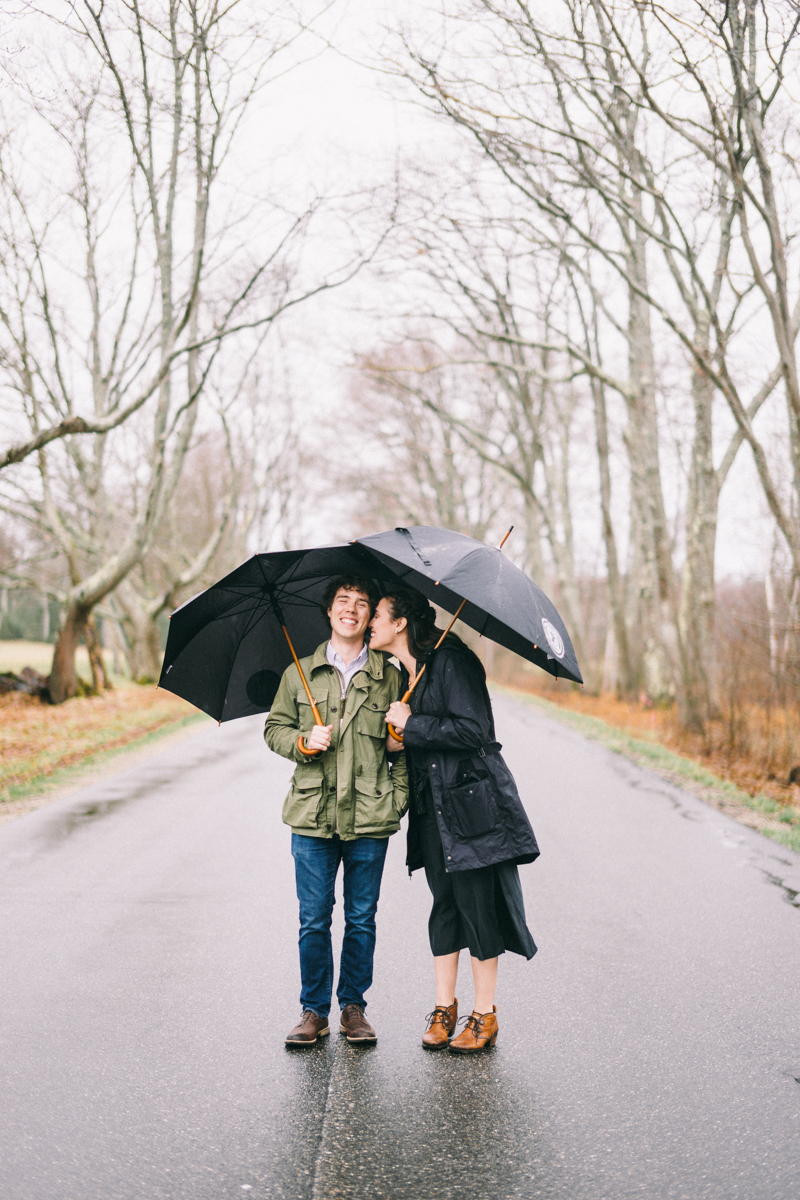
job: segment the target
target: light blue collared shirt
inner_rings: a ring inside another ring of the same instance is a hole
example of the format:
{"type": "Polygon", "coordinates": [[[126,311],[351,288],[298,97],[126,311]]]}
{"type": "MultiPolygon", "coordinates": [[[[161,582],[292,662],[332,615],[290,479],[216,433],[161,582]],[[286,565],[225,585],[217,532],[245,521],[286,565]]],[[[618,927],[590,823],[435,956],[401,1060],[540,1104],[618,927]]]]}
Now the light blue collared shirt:
{"type": "Polygon", "coordinates": [[[343,680],[344,692],[346,692],[352,679],[356,673],[367,665],[369,650],[367,643],[363,645],[361,652],[347,666],[338,652],[334,650],[329,640],[326,650],[327,661],[338,670],[343,680]]]}

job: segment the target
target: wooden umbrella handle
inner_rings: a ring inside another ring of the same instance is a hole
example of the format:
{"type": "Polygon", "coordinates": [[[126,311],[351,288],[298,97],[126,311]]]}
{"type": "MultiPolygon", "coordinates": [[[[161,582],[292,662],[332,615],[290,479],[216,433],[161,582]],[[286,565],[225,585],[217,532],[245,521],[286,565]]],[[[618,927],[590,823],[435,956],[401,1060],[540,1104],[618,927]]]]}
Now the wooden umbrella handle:
{"type": "MultiPolygon", "coordinates": [[[[424,666],[415,678],[412,684],[401,699],[401,703],[407,703],[418,680],[421,676],[425,668],[424,666]]],[[[387,723],[388,730],[391,736],[397,741],[402,744],[403,740],[402,733],[398,732],[391,723],[387,723]]]]}
{"type": "MultiPolygon", "coordinates": [[[[310,704],[316,725],[323,726],[323,722],[310,690],[309,686],[285,624],[283,623],[282,628],[310,704]]],[[[310,750],[305,743],[305,734],[301,733],[296,740],[297,749],[306,757],[316,757],[322,752],[318,750],[310,750]]]]}
{"type": "MultiPolygon", "coordinates": [[[[305,734],[301,733],[297,739],[297,748],[305,757],[317,757],[322,751],[309,749],[305,743],[305,734]]],[[[316,726],[322,726],[323,722],[313,699],[309,696],[314,717],[316,726]]]]}

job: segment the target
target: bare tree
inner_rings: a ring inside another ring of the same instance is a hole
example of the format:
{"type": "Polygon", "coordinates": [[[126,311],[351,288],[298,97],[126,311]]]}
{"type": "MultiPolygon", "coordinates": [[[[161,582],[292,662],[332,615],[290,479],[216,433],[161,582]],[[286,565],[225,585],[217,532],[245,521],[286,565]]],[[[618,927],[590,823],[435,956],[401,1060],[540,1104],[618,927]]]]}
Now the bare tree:
{"type": "Polygon", "coordinates": [[[207,437],[196,444],[187,456],[180,489],[165,515],[146,554],[118,586],[111,598],[112,609],[118,613],[123,632],[130,675],[136,682],[155,682],[160,675],[161,653],[160,618],[194,590],[199,590],[216,575],[223,572],[219,551],[225,548],[225,538],[236,518],[238,476],[230,462],[225,470],[226,457],[215,439],[207,437]]]}
{"type": "MultiPolygon", "coordinates": [[[[456,12],[454,46],[418,52],[406,37],[413,81],[440,114],[470,134],[532,214],[531,223],[550,225],[586,277],[585,263],[600,280],[605,343],[614,330],[627,341],[627,372],[597,372],[598,362],[588,364],[598,385],[614,387],[626,401],[634,557],[628,569],[640,618],[630,623],[645,633],[644,661],[651,693],[657,694],[673,638],[683,722],[698,727],[713,708],[714,547],[719,490],[742,440],[750,442],[772,510],[790,545],[797,536],[751,422],[782,376],[791,379],[794,369],[786,347],[798,334],[784,293],[763,288],[770,275],[753,247],[768,250],[781,278],[781,238],[747,240],[748,205],[773,232],[780,225],[773,171],[776,155],[759,139],[764,117],[781,91],[785,61],[795,39],[796,18],[786,10],[774,55],[770,50],[765,11],[755,3],[727,6],[719,27],[703,7],[688,2],[674,17],[655,5],[568,0],[542,13],[526,4],[485,1],[456,12]],[[686,557],[681,587],[675,573],[661,481],[653,322],[676,339],[690,365],[695,422],[686,523],[686,557]],[[746,374],[735,354],[745,319],[758,320],[748,296],[759,286],[774,317],[781,364],[770,364],[747,401],[742,396],[746,374]],[[725,395],[739,429],[715,470],[711,456],[714,393],[725,395]],[[622,288],[629,314],[625,328],[612,311],[611,296],[622,288]],[[697,89],[708,109],[708,121],[698,120],[697,89]],[[471,30],[480,31],[480,54],[470,41],[471,30]],[[741,282],[742,261],[749,264],[750,281],[741,282]]],[[[564,340],[560,346],[585,365],[587,347],[564,340]]]]}
{"type": "MultiPolygon", "coordinates": [[[[607,184],[612,201],[601,209],[591,203],[592,183],[585,178],[581,154],[586,158],[586,134],[569,162],[570,141],[563,136],[561,119],[552,152],[541,136],[543,124],[564,110],[572,117],[552,70],[559,62],[544,42],[536,22],[524,6],[484,4],[474,9],[495,17],[496,73],[491,80],[469,73],[473,63],[444,55],[441,62],[408,48],[416,69],[414,81],[445,117],[471,133],[508,182],[525,196],[526,207],[509,222],[521,236],[528,236],[531,254],[541,253],[543,240],[555,249],[560,263],[581,269],[587,250],[611,245],[609,255],[629,309],[626,324],[610,313],[614,305],[603,306],[611,327],[624,346],[626,369],[611,371],[587,353],[584,329],[576,345],[561,324],[550,322],[547,337],[539,333],[535,343],[516,329],[495,332],[519,353],[526,345],[538,355],[569,354],[604,387],[612,386],[626,402],[628,417],[626,439],[630,468],[631,518],[633,554],[628,570],[630,602],[628,625],[640,639],[645,688],[656,698],[669,695],[673,686],[671,661],[677,637],[677,598],[662,485],[656,405],[655,355],[649,310],[640,293],[647,285],[646,240],[631,215],[625,195],[632,190],[629,177],[636,147],[636,110],[615,149],[602,125],[594,132],[597,146],[616,163],[607,184]],[[613,202],[621,192],[623,203],[613,202]]],[[[618,627],[621,623],[618,588],[614,600],[618,627]]],[[[622,670],[630,687],[630,671],[622,670]]]]}
{"type": "MultiPolygon", "coordinates": [[[[358,531],[370,531],[384,524],[442,525],[485,541],[519,518],[511,488],[485,456],[474,452],[454,422],[443,418],[444,413],[452,413],[464,399],[464,379],[458,369],[433,370],[435,347],[413,341],[393,350],[363,357],[360,363],[360,377],[355,380],[352,400],[358,415],[358,446],[353,446],[356,469],[345,472],[339,482],[347,496],[356,497],[358,531]],[[368,459],[373,468],[363,470],[368,459]]],[[[489,420],[494,405],[483,380],[473,381],[475,408],[482,407],[489,420]]]]}
{"type": "MultiPolygon", "coordinates": [[[[165,515],[146,554],[110,597],[123,632],[130,675],[139,682],[155,681],[160,674],[162,633],[160,619],[174,607],[238,565],[253,549],[284,548],[301,527],[297,506],[300,483],[307,466],[299,450],[291,394],[285,393],[285,383],[246,360],[239,385],[226,397],[216,385],[213,396],[222,416],[223,432],[210,431],[198,438],[188,455],[181,486],[165,515]]],[[[233,371],[229,362],[222,376],[233,371]]]]}
{"type": "Polygon", "coordinates": [[[245,114],[303,25],[289,14],[176,0],[168,6],[135,0],[130,3],[72,5],[66,18],[80,48],[80,72],[63,70],[66,81],[47,102],[35,96],[27,108],[38,129],[50,128],[71,182],[65,195],[57,186],[53,214],[37,221],[37,204],[20,163],[22,148],[7,141],[0,180],[6,219],[3,230],[6,291],[0,311],[3,344],[0,360],[6,391],[18,399],[36,457],[39,497],[30,502],[31,480],[24,463],[8,482],[5,509],[45,539],[53,539],[67,563],[69,580],[50,678],[50,694],[56,703],[76,693],[75,651],[97,605],[122,583],[149,548],[172,503],[197,425],[199,405],[222,345],[236,334],[269,327],[282,311],[351,277],[364,260],[358,253],[340,269],[305,285],[291,266],[291,253],[318,207],[318,200],[295,216],[262,200],[232,213],[221,187],[245,114]],[[85,428],[96,429],[94,438],[56,441],[57,456],[47,446],[52,430],[85,428]],[[79,280],[64,289],[64,231],[79,280]]]}

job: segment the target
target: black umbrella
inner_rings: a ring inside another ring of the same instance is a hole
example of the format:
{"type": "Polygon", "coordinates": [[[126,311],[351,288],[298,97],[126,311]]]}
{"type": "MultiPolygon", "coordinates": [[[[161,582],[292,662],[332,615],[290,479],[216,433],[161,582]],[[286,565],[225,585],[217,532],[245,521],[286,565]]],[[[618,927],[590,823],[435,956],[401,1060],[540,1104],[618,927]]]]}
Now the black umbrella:
{"type": "Polygon", "coordinates": [[[484,636],[513,651],[553,675],[582,683],[582,677],[568,632],[555,607],[543,591],[504,555],[501,550],[461,534],[436,527],[399,527],[390,531],[357,539],[356,544],[363,546],[398,577],[447,611],[458,614],[463,622],[484,636]]]}
{"type": "MultiPolygon", "coordinates": [[[[221,722],[269,710],[286,666],[311,652],[331,634],[320,604],[330,578],[337,575],[359,575],[373,578],[380,583],[398,582],[394,572],[360,545],[352,544],[304,550],[257,554],[219,581],[172,613],[159,686],[178,695],[221,722]]],[[[301,675],[318,724],[322,724],[301,669],[301,675]]]]}

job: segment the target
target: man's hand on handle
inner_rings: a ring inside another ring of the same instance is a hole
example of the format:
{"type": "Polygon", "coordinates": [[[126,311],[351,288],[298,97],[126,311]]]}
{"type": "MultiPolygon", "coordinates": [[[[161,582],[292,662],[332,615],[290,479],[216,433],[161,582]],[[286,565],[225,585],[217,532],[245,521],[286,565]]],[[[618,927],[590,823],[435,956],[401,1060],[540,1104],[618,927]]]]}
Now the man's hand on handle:
{"type": "Polygon", "coordinates": [[[331,741],[332,725],[322,726],[315,725],[312,729],[305,734],[305,742],[309,750],[314,751],[325,751],[330,747],[331,741]]]}

